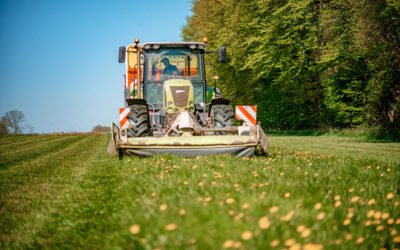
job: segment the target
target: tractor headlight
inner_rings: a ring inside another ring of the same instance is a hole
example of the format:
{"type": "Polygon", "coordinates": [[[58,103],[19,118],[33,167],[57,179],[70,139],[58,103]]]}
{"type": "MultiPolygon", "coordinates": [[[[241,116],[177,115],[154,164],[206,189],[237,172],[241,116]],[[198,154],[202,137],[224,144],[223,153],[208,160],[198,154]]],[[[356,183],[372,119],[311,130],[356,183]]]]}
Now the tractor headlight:
{"type": "Polygon", "coordinates": [[[196,47],[196,45],[194,44],[190,44],[189,47],[191,49],[195,49],[196,47]]]}
{"type": "Polygon", "coordinates": [[[159,49],[160,47],[160,45],[158,44],[154,44],[153,47],[155,49],[159,49]]]}
{"type": "Polygon", "coordinates": [[[144,49],[148,50],[149,48],[150,50],[151,46],[150,44],[146,44],[144,47],[144,49]]]}
{"type": "Polygon", "coordinates": [[[167,110],[167,113],[172,113],[173,111],[173,110],[170,106],[167,110]]]}
{"type": "Polygon", "coordinates": [[[197,46],[199,47],[197,48],[201,49],[205,49],[205,46],[201,44],[197,46]]]}

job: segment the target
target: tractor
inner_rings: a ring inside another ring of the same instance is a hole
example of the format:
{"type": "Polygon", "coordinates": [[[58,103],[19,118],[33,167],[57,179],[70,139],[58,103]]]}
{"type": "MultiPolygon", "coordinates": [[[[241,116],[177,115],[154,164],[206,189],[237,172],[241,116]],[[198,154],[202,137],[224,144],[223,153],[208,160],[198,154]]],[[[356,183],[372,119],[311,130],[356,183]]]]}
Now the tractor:
{"type": "Polygon", "coordinates": [[[206,77],[206,54],[217,54],[219,63],[225,63],[227,55],[225,47],[220,47],[216,50],[206,50],[207,38],[202,42],[150,42],[141,44],[137,38],[133,44],[120,47],[118,61],[126,65],[124,77],[124,97],[125,107],[120,108],[120,127],[113,123],[111,127],[111,139],[108,149],[109,155],[122,157],[126,155],[152,156],[160,154],[174,154],[188,157],[218,154],[230,154],[240,157],[248,157],[256,153],[267,153],[268,140],[260,125],[256,120],[256,106],[236,106],[235,111],[230,104],[230,100],[223,98],[216,87],[208,84],[206,77]]]}

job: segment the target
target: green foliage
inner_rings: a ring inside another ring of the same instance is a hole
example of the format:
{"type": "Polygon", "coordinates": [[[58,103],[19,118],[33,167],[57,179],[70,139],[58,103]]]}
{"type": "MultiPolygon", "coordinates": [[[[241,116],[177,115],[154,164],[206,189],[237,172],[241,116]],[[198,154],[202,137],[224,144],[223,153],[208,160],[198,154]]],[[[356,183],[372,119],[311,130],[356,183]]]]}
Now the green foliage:
{"type": "MultiPolygon", "coordinates": [[[[376,126],[388,131],[395,132],[400,130],[400,25],[400,5],[398,1],[390,0],[383,1],[361,0],[330,0],[326,1],[294,0],[281,1],[277,0],[194,0],[193,5],[193,14],[182,29],[183,40],[200,40],[206,35],[209,39],[209,49],[215,49],[221,45],[227,46],[229,57],[229,63],[217,66],[221,76],[219,85],[225,96],[241,104],[258,104],[259,117],[264,126],[271,129],[286,129],[345,128],[359,126],[376,126]]],[[[215,58],[210,55],[208,59],[215,62],[215,58]]]]}

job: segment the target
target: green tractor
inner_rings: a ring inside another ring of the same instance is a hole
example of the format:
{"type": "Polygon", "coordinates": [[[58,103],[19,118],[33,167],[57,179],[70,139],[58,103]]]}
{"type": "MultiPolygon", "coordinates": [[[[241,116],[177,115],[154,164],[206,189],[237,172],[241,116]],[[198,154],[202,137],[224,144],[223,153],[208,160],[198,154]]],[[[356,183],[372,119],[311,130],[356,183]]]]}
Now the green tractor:
{"type": "Polygon", "coordinates": [[[236,115],[229,100],[221,97],[216,86],[212,87],[207,85],[205,65],[205,55],[211,53],[218,53],[219,62],[223,63],[226,59],[226,51],[224,47],[220,47],[217,51],[206,50],[206,42],[183,42],[169,43],[159,42],[139,44],[139,40],[135,39],[135,43],[119,49],[119,62],[127,64],[124,77],[125,93],[125,107],[120,109],[120,127],[113,123],[111,130],[112,138],[108,150],[109,154],[123,156],[128,155],[153,156],[159,154],[175,154],[183,156],[193,156],[219,154],[231,154],[241,157],[248,157],[256,153],[266,153],[268,145],[267,138],[260,125],[256,120],[256,106],[236,106],[236,115]],[[244,122],[239,126],[235,126],[235,117],[244,122]]]}

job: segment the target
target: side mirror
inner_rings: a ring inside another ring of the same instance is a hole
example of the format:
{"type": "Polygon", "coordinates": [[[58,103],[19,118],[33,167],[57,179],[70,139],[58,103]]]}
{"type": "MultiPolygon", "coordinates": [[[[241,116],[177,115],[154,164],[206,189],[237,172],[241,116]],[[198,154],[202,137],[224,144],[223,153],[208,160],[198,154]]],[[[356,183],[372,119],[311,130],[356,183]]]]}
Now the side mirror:
{"type": "Polygon", "coordinates": [[[123,63],[125,62],[126,52],[126,48],[125,46],[121,46],[120,48],[119,46],[119,54],[118,61],[119,63],[123,63]]]}
{"type": "Polygon", "coordinates": [[[223,46],[222,46],[218,48],[218,60],[221,64],[222,63],[226,62],[226,48],[223,46]]]}

